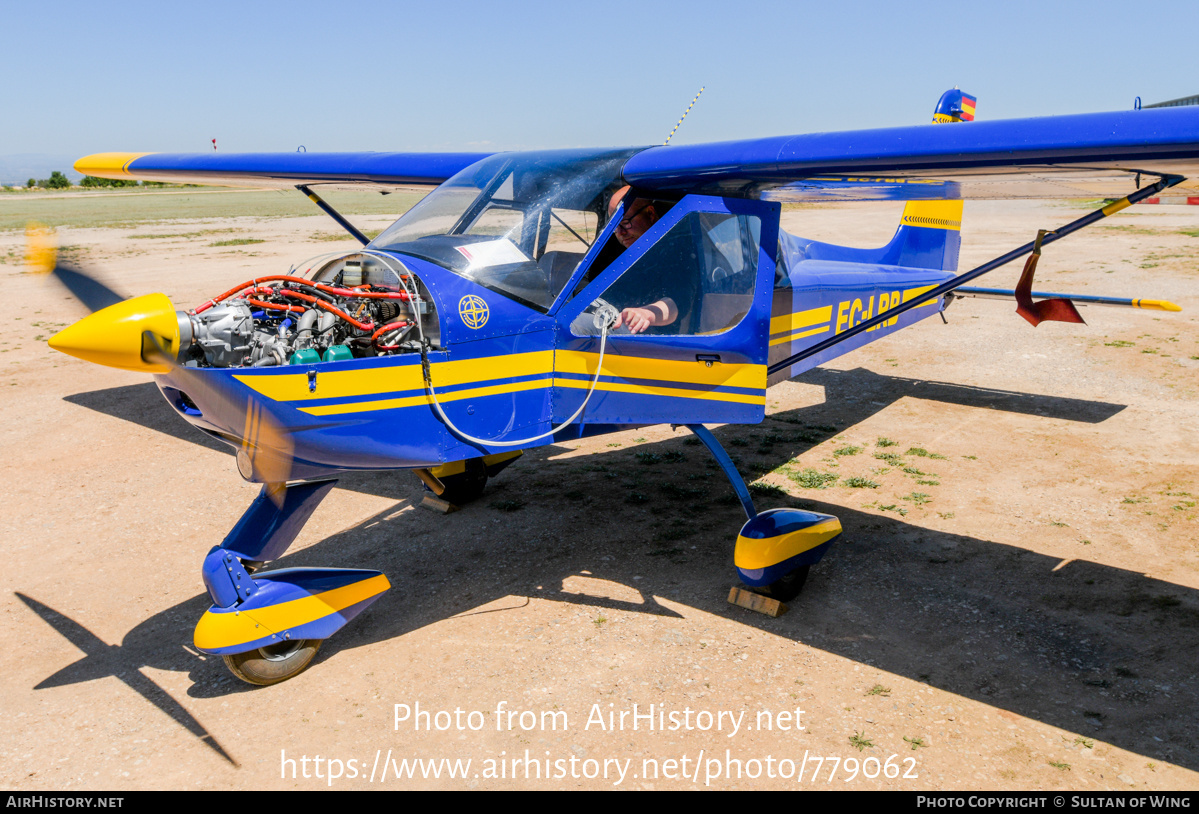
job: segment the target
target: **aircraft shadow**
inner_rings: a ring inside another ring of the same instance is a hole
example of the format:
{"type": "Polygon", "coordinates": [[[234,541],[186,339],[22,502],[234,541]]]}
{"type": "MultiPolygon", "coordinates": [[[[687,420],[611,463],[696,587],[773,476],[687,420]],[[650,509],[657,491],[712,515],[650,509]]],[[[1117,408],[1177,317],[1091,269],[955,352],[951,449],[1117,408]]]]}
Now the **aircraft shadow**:
{"type": "MultiPolygon", "coordinates": [[[[400,503],[337,535],[286,556],[270,567],[330,566],[380,569],[394,587],[322,648],[315,670],[344,650],[392,639],[434,623],[452,624],[455,616],[516,612],[532,598],[659,616],[665,624],[678,615],[653,599],[659,596],[1022,716],[1196,771],[1199,766],[1192,715],[1178,712],[1198,708],[1192,654],[1199,645],[1199,592],[1129,571],[1089,562],[1068,562],[976,537],[923,528],[835,504],[780,495],[756,496],[759,509],[791,505],[836,514],[846,530],[842,539],[813,573],[804,592],[786,615],[774,620],[730,606],[724,601],[733,577],[731,547],[743,517],[722,474],[708,463],[708,453],[679,437],[600,454],[516,465],[495,480],[481,500],[451,515],[405,509],[423,496],[416,482],[399,483],[400,503]],[[565,591],[561,582],[582,572],[637,590],[642,601],[627,602],[565,591]],[[674,458],[670,466],[646,465],[645,453],[674,458]],[[551,512],[500,510],[516,502],[551,512]]],[[[153,616],[129,632],[119,646],[106,646],[83,626],[24,595],[25,604],[88,655],[38,684],[39,689],[115,674],[198,738],[210,738],[202,725],[157,687],[138,680],[142,666],[189,672],[193,698],[259,691],[233,678],[217,658],[199,656],[185,648],[208,599],[200,594],[153,616]]],[[[729,427],[716,433],[731,451],[734,439],[759,428],[729,427]]],[[[819,422],[828,404],[797,412],[819,422]]]]}
{"type": "MultiPolygon", "coordinates": [[[[588,456],[549,460],[558,447],[536,449],[494,481],[480,501],[450,515],[401,510],[423,496],[416,479],[389,473],[352,473],[338,486],[394,499],[398,504],[344,532],[286,556],[270,567],[321,566],[372,568],[386,572],[394,587],[324,646],[316,662],[336,660],[339,651],[394,638],[459,615],[512,612],[533,598],[671,618],[679,616],[653,599],[658,595],[1063,729],[1082,732],[1134,752],[1199,771],[1199,756],[1189,718],[1176,713],[1197,708],[1190,654],[1199,642],[1198,592],[1117,568],[1077,561],[1067,564],[1023,549],[782,494],[755,497],[759,510],[785,504],[840,516],[846,533],[785,616],[773,620],[729,606],[724,599],[733,577],[731,545],[744,518],[728,484],[706,451],[681,431],[677,438],[588,456]],[[562,581],[581,572],[639,590],[641,602],[626,602],[564,591],[562,581]],[[551,513],[499,510],[514,503],[551,508],[551,513]],[[651,465],[670,452],[671,466],[651,465]],[[590,539],[570,545],[586,527],[590,539]]],[[[800,379],[826,388],[825,403],[769,416],[763,426],[725,426],[715,433],[736,458],[752,436],[760,444],[755,459],[738,463],[748,481],[906,396],[1095,423],[1124,409],[1122,405],[1040,396],[885,376],[862,370],[817,370],[800,379]]],[[[189,650],[194,625],[209,603],[199,594],[144,621],[113,647],[34,598],[17,594],[30,609],[85,653],[84,658],[38,683],[36,690],[115,675],[219,754],[234,761],[191,714],[139,671],[147,667],[189,672],[193,698],[260,691],[233,678],[219,660],[189,650]]],[[[149,383],[71,396],[68,401],[207,447],[225,448],[181,423],[149,383]]]]}
{"type": "MultiPolygon", "coordinates": [[[[992,389],[883,375],[863,368],[846,371],[817,368],[797,377],[796,381],[825,387],[825,407],[768,415],[766,426],[779,422],[804,423],[801,412],[809,424],[796,451],[821,443],[845,428],[864,421],[904,397],[909,397],[1087,423],[1099,423],[1124,410],[1125,405],[992,389]],[[812,414],[824,414],[824,424],[813,424],[812,414]]],[[[191,427],[171,409],[152,382],[70,395],[63,400],[231,456],[230,469],[234,469],[232,448],[191,427]]],[[[404,483],[413,479],[412,475],[392,473],[347,473],[341,476],[339,487],[387,498],[400,499],[404,483]]],[[[562,447],[552,445],[526,451],[526,461],[539,461],[566,450],[562,447]]]]}

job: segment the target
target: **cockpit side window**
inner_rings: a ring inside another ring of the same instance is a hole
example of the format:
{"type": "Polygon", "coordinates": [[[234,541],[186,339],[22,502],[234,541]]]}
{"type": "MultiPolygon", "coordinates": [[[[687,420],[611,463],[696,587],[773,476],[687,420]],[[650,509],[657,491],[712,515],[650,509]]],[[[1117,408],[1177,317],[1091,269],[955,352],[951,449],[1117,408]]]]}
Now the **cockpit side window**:
{"type": "Polygon", "coordinates": [[[596,335],[593,314],[607,304],[622,315],[616,334],[698,335],[719,333],[736,326],[752,307],[758,263],[761,221],[757,216],[693,211],[682,218],[611,284],[571,326],[576,335],[596,335]]]}

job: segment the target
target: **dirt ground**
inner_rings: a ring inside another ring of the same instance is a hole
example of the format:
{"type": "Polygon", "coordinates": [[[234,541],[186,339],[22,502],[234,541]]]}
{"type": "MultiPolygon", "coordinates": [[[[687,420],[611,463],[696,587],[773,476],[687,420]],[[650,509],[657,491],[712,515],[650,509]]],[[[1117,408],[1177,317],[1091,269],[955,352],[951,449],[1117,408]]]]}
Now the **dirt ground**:
{"type": "MultiPolygon", "coordinates": [[[[1088,325],[1026,325],[1010,303],[965,299],[935,317],[770,391],[764,424],[716,429],[764,506],[802,506],[839,515],[846,531],[786,614],[776,620],[728,605],[733,543],[744,517],[705,451],[665,425],[535,450],[492,482],[482,500],[446,517],[420,507],[420,483],[407,472],[344,476],[279,564],[382,569],[394,587],[325,645],[309,671],[276,687],[252,688],[192,648],[192,628],[207,606],[199,566],[257,493],[237,475],[233,456],[178,420],[147,376],[96,367],[50,351],[43,340],[84,313],[64,292],[23,268],[21,233],[0,232],[8,333],[0,352],[0,545],[0,647],[4,653],[0,785],[7,789],[464,788],[1199,789],[1196,654],[1199,637],[1199,206],[1139,206],[1045,250],[1038,289],[1174,300],[1183,313],[1083,308],[1088,325]],[[800,485],[806,468],[838,477],[823,490],[800,485]],[[846,486],[855,475],[878,486],[846,486]]],[[[257,274],[276,273],[308,255],[354,245],[329,239],[336,225],[320,216],[189,221],[59,230],[71,256],[131,294],[161,291],[186,308],[257,274]]],[[[967,203],[962,267],[968,267],[1083,213],[1082,207],[1040,203],[967,203]]],[[[801,208],[785,214],[790,232],[859,245],[882,243],[899,220],[896,206],[801,208]]],[[[1009,266],[979,284],[1011,287],[1020,270],[1009,266]]],[[[370,215],[358,223],[379,229],[388,219],[370,215]]]]}

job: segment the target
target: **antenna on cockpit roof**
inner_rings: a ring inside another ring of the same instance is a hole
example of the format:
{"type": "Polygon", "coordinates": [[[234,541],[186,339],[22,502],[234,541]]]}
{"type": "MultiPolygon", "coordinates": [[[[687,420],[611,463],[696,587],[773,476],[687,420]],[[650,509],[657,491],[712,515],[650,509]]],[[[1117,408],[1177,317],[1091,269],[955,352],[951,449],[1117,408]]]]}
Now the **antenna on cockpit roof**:
{"type": "Polygon", "coordinates": [[[674,128],[663,143],[663,147],[667,145],[670,139],[679,128],[680,125],[692,108],[705,88],[701,86],[699,91],[690,104],[674,128]]]}

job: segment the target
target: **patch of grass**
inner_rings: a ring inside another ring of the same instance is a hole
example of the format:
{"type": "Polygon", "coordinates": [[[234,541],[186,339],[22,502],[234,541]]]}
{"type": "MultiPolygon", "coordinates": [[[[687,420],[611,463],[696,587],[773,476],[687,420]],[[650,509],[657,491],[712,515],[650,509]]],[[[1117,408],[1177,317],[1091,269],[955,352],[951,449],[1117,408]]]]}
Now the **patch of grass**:
{"type": "Polygon", "coordinates": [[[600,627],[608,621],[604,616],[600,615],[595,620],[594,618],[593,623],[598,627],[600,627]]]}
{"type": "Polygon", "coordinates": [[[969,460],[977,460],[977,456],[975,455],[964,455],[963,458],[969,460]]]}
{"type": "Polygon", "coordinates": [[[258,244],[266,242],[264,239],[254,238],[235,238],[230,240],[218,241],[208,244],[212,247],[225,247],[258,244]]]}
{"type": "Polygon", "coordinates": [[[1141,503],[1148,502],[1149,498],[1143,497],[1138,497],[1132,496],[1130,497],[1125,497],[1122,501],[1122,503],[1127,504],[1136,504],[1141,503]]]}
{"type": "Polygon", "coordinates": [[[526,502],[516,499],[495,501],[490,504],[490,507],[502,512],[513,512],[522,509],[526,504],[526,502]]]}
{"type": "Polygon", "coordinates": [[[1083,737],[1079,736],[1074,739],[1073,744],[1081,745],[1088,749],[1094,749],[1094,741],[1090,739],[1083,737]]]}
{"type": "Polygon", "coordinates": [[[1199,237],[1199,230],[1180,230],[1180,234],[1192,237],[1199,237]]]}
{"type": "Polygon", "coordinates": [[[954,512],[948,512],[944,513],[937,513],[943,519],[952,519],[956,516],[954,512]]]}
{"type": "Polygon", "coordinates": [[[926,504],[932,500],[931,496],[925,493],[917,492],[913,492],[906,496],[901,497],[901,499],[910,501],[917,505],[922,505],[926,504]]]}
{"type": "Polygon", "coordinates": [[[903,465],[903,459],[896,453],[875,452],[873,455],[874,458],[885,461],[892,466],[898,467],[903,465]]]}
{"type": "Polygon", "coordinates": [[[622,444],[620,443],[608,443],[607,446],[609,448],[618,448],[622,446],[622,444]]]}
{"type": "Polygon", "coordinates": [[[1048,765],[1063,771],[1067,771],[1071,770],[1070,764],[1064,762],[1054,761],[1049,761],[1048,765]]]}
{"type": "Polygon", "coordinates": [[[1111,342],[1104,343],[1105,346],[1110,347],[1116,347],[1123,348],[1136,346],[1134,342],[1122,340],[1115,340],[1111,342]]]}
{"type": "Polygon", "coordinates": [[[354,238],[347,232],[316,232],[310,235],[309,239],[313,241],[323,241],[321,242],[350,240],[354,238]]]}
{"type": "Polygon", "coordinates": [[[843,484],[852,488],[878,488],[881,486],[878,482],[859,476],[855,476],[844,479],[843,484]]]}
{"type": "Polygon", "coordinates": [[[850,445],[835,450],[833,454],[837,457],[850,456],[856,455],[862,452],[863,447],[850,445]]]}
{"type": "Polygon", "coordinates": [[[1050,521],[1050,525],[1057,527],[1068,527],[1067,523],[1060,521],[1050,521]]]}
{"type": "Polygon", "coordinates": [[[939,460],[947,460],[946,456],[937,453],[933,453],[923,448],[915,447],[911,447],[905,454],[939,460]]]}
{"type": "Polygon", "coordinates": [[[750,492],[755,495],[763,497],[787,497],[787,492],[777,485],[758,481],[751,483],[748,487],[750,492]]]}
{"type": "Polygon", "coordinates": [[[1102,226],[1098,228],[1108,231],[1122,231],[1130,234],[1149,235],[1158,234],[1158,231],[1130,225],[1112,225],[1110,226],[1102,226]]]}
{"type": "Polygon", "coordinates": [[[933,480],[921,479],[917,479],[916,482],[918,485],[939,486],[941,481],[933,480]]]}
{"type": "Polygon", "coordinates": [[[896,504],[883,505],[883,504],[876,503],[868,504],[866,508],[875,507],[882,511],[893,511],[901,516],[905,516],[909,513],[907,509],[896,504]]]}
{"type": "Polygon", "coordinates": [[[663,453],[662,454],[662,461],[669,463],[680,463],[686,461],[686,456],[684,453],[677,451],[668,451],[663,453]]]}
{"type": "Polygon", "coordinates": [[[635,443],[643,443],[647,441],[647,439],[643,437],[639,437],[634,439],[633,439],[635,443]]]}
{"type": "Polygon", "coordinates": [[[889,697],[891,690],[879,684],[876,684],[864,694],[867,696],[872,696],[879,695],[885,697],[889,697]]]}
{"type": "Polygon", "coordinates": [[[813,468],[806,468],[799,472],[789,473],[789,478],[804,488],[815,489],[822,489],[827,488],[837,481],[838,476],[831,473],[822,473],[813,468]]]}
{"type": "Polygon", "coordinates": [[[644,465],[656,465],[662,461],[662,457],[656,453],[648,452],[640,452],[635,454],[635,456],[638,462],[644,465]]]}
{"type": "Polygon", "coordinates": [[[866,737],[862,731],[858,731],[848,739],[851,746],[855,747],[860,751],[864,751],[865,748],[873,748],[874,744],[866,737]]]}
{"type": "Polygon", "coordinates": [[[897,446],[898,442],[888,438],[884,437],[879,437],[876,442],[876,446],[881,447],[886,447],[897,446]]]}
{"type": "Polygon", "coordinates": [[[926,747],[927,745],[921,737],[909,738],[904,735],[903,740],[911,745],[911,750],[916,750],[922,747],[926,747]]]}

